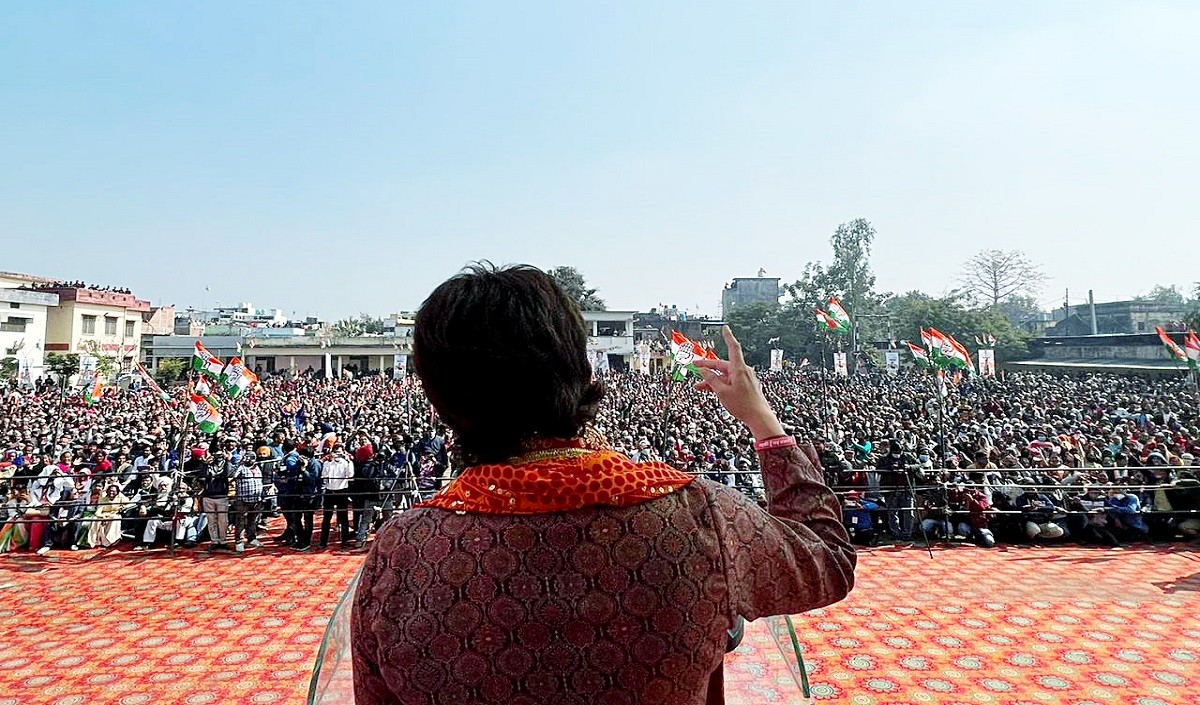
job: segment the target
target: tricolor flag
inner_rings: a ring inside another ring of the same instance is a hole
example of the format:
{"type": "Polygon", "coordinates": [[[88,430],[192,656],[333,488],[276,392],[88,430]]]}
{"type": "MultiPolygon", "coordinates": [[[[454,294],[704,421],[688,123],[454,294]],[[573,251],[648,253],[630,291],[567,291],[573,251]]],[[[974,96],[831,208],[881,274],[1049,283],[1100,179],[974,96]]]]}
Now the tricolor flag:
{"type": "Polygon", "coordinates": [[[98,402],[101,398],[103,394],[103,385],[98,376],[96,376],[92,383],[87,386],[84,391],[84,399],[88,405],[92,405],[98,402]]]}
{"type": "Polygon", "coordinates": [[[201,432],[210,435],[216,433],[222,426],[222,417],[217,407],[211,400],[197,394],[193,394],[190,399],[189,406],[189,421],[195,424],[201,432]]]}
{"type": "Polygon", "coordinates": [[[908,341],[903,341],[912,355],[916,364],[920,366],[932,367],[932,364],[927,353],[923,348],[908,341]]]}
{"type": "Polygon", "coordinates": [[[837,321],[829,314],[818,308],[814,310],[817,322],[825,326],[828,330],[841,332],[837,321]]]}
{"type": "Polygon", "coordinates": [[[831,297],[828,302],[830,316],[836,323],[841,332],[845,333],[849,332],[851,323],[850,316],[835,297],[831,297]]]}
{"type": "Polygon", "coordinates": [[[198,396],[203,398],[216,407],[217,402],[212,393],[211,387],[205,379],[201,377],[192,385],[189,394],[194,397],[198,396]]]}
{"type": "Polygon", "coordinates": [[[1200,364],[1200,340],[1195,331],[1189,331],[1188,335],[1185,341],[1185,351],[1189,361],[1189,365],[1195,368],[1200,364]]]}
{"type": "Polygon", "coordinates": [[[171,401],[171,396],[165,391],[161,387],[150,375],[140,362],[135,362],[135,369],[151,389],[155,391],[162,401],[169,404],[171,401]]]}
{"type": "Polygon", "coordinates": [[[1189,360],[1188,354],[1174,342],[1161,326],[1156,326],[1155,329],[1158,335],[1172,357],[1180,361],[1185,361],[1189,360]]]}
{"type": "Polygon", "coordinates": [[[934,354],[933,358],[941,367],[954,367],[960,369],[971,369],[970,357],[965,347],[951,336],[942,333],[936,329],[931,327],[928,334],[932,342],[931,350],[934,354]]]}
{"type": "Polygon", "coordinates": [[[692,363],[697,359],[717,359],[715,354],[711,349],[707,349],[683,335],[677,331],[672,331],[670,343],[673,358],[672,371],[672,379],[679,381],[685,380],[690,372],[700,378],[699,370],[692,363]]]}
{"type": "Polygon", "coordinates": [[[236,399],[258,382],[257,376],[246,367],[240,358],[235,356],[231,358],[220,375],[220,382],[231,398],[236,399]]]}
{"type": "Polygon", "coordinates": [[[924,345],[928,350],[933,351],[935,348],[935,342],[931,334],[927,332],[924,328],[919,328],[920,336],[924,345]]]}
{"type": "Polygon", "coordinates": [[[191,361],[191,369],[208,377],[215,379],[219,377],[224,368],[224,364],[203,345],[200,341],[196,341],[195,345],[194,354],[191,361]]]}

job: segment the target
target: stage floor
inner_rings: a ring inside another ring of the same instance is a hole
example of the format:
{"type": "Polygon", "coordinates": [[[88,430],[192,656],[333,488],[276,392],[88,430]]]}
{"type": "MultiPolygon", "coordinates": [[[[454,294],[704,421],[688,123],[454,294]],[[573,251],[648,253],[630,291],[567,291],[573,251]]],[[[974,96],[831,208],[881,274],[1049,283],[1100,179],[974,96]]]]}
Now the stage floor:
{"type": "MultiPolygon", "coordinates": [[[[935,551],[933,560],[921,549],[876,549],[860,553],[858,586],[848,601],[796,619],[816,700],[866,705],[913,703],[1112,705],[1196,705],[1200,697],[1200,551],[1186,546],[1128,548],[1121,550],[1045,547],[982,550],[967,546],[935,551]]],[[[188,551],[169,559],[163,551],[55,551],[43,559],[25,553],[0,555],[0,705],[120,703],[303,703],[324,625],[361,560],[361,554],[326,552],[299,554],[267,548],[237,556],[188,551]]],[[[743,646],[727,660],[727,692],[730,705],[795,702],[784,658],[762,625],[751,625],[743,646]]]]}

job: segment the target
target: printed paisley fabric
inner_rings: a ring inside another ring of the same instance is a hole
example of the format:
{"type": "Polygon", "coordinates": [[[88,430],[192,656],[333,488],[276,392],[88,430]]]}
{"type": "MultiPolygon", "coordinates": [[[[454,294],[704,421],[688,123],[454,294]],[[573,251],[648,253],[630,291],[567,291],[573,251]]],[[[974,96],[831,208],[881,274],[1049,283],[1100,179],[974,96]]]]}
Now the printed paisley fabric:
{"type": "Polygon", "coordinates": [[[383,527],[366,563],[353,605],[352,636],[355,689],[357,705],[400,703],[407,705],[536,705],[684,705],[705,703],[709,680],[721,665],[728,631],[739,614],[750,621],[764,615],[801,612],[839,601],[852,587],[855,552],[841,523],[838,503],[814,467],[812,450],[793,447],[762,453],[763,475],[769,498],[766,513],[733,489],[700,478],[656,499],[629,506],[605,506],[538,514],[496,514],[418,507],[398,515],[383,527]]]}
{"type": "Polygon", "coordinates": [[[578,442],[565,441],[530,453],[506,464],[488,464],[469,467],[434,497],[418,506],[490,514],[537,514],[601,506],[629,506],[658,498],[691,483],[695,477],[662,463],[635,464],[625,456],[614,451],[589,448],[578,442]]]}

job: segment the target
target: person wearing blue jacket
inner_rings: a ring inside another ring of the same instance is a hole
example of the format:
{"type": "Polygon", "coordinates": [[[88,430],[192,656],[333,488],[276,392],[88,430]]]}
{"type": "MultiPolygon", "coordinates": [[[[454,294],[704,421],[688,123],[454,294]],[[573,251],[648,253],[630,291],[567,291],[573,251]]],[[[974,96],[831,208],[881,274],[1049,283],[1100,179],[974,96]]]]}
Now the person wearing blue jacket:
{"type": "Polygon", "coordinates": [[[857,545],[869,546],[874,545],[876,534],[873,524],[871,512],[880,509],[878,504],[868,499],[863,498],[857,490],[847,492],[843,502],[843,522],[853,542],[857,545]]]}
{"type": "Polygon", "coordinates": [[[1136,540],[1144,539],[1148,536],[1149,530],[1141,514],[1141,502],[1137,495],[1123,490],[1116,490],[1110,494],[1106,502],[1110,515],[1124,532],[1129,539],[1136,540]]]}

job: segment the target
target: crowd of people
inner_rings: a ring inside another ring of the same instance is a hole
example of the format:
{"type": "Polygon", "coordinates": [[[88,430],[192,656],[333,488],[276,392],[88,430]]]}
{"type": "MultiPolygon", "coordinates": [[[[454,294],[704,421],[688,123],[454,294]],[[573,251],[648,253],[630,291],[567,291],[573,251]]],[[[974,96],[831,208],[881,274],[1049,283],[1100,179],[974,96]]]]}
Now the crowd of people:
{"type": "MultiPolygon", "coordinates": [[[[261,390],[223,406],[224,427],[214,436],[181,435],[182,389],[170,406],[149,390],[113,390],[95,405],[45,384],[35,390],[5,388],[0,405],[0,552],[21,549],[42,553],[130,544],[136,551],[169,545],[239,552],[262,547],[264,539],[302,552],[314,546],[362,550],[380,521],[436,491],[463,464],[416,381],[372,378],[325,380],[309,375],[274,375],[263,380],[261,390]]],[[[1113,546],[1128,542],[1192,540],[1200,533],[1200,445],[1195,392],[1180,381],[1100,374],[1070,376],[1024,373],[964,381],[941,396],[927,374],[864,375],[843,379],[802,370],[763,374],[764,390],[791,434],[816,445],[829,482],[843,499],[844,520],[854,540],[863,545],[946,540],[978,543],[1072,541],[1113,546]]],[[[712,396],[661,378],[614,371],[605,375],[606,393],[594,427],[618,451],[639,462],[659,459],[762,498],[762,485],[752,437],[712,396]]]]}

